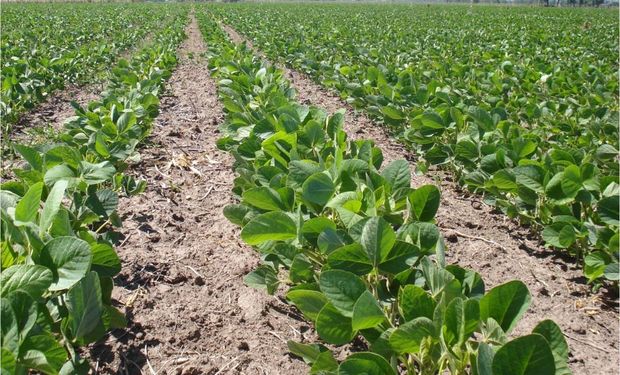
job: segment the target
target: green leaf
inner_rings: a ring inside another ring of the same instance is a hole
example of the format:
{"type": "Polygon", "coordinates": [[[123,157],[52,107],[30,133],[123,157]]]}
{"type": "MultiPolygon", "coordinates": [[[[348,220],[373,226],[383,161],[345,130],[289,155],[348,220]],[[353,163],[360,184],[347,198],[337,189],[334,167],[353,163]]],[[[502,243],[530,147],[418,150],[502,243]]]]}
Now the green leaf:
{"type": "Polygon", "coordinates": [[[554,175],[547,183],[545,187],[545,194],[550,198],[557,204],[563,204],[571,202],[575,197],[566,195],[563,190],[561,185],[564,175],[563,171],[554,175]]]}
{"type": "Polygon", "coordinates": [[[92,270],[97,272],[100,277],[113,277],[121,271],[121,262],[116,252],[112,246],[104,243],[94,243],[91,247],[93,257],[92,260],[92,270]]]}
{"type": "Polygon", "coordinates": [[[352,326],[353,330],[359,330],[373,328],[377,326],[386,320],[385,314],[378,302],[370,292],[365,290],[355,303],[352,316],[352,326]]]}
{"type": "Polygon", "coordinates": [[[396,240],[396,235],[390,224],[384,219],[380,217],[372,217],[365,224],[362,231],[360,242],[367,254],[374,267],[377,267],[381,262],[387,258],[396,240]]]}
{"type": "Polygon", "coordinates": [[[332,269],[336,269],[348,271],[358,275],[364,275],[371,271],[373,267],[361,245],[355,243],[349,245],[343,246],[330,253],[327,259],[327,263],[332,269]]]}
{"type": "Polygon", "coordinates": [[[116,170],[113,164],[109,161],[105,161],[100,163],[94,164],[84,161],[81,162],[82,175],[83,179],[89,184],[93,184],[102,183],[106,181],[110,181],[115,174],[116,170]]]}
{"type": "Polygon", "coordinates": [[[303,254],[297,254],[293,260],[289,270],[289,277],[293,283],[299,283],[312,281],[314,276],[314,272],[313,265],[309,259],[303,254]]]}
{"type": "Polygon", "coordinates": [[[77,283],[67,292],[65,300],[69,315],[69,324],[72,334],[77,338],[82,338],[91,333],[100,323],[103,310],[101,299],[101,289],[99,279],[96,272],[88,272],[84,278],[77,283]]]}
{"type": "Polygon", "coordinates": [[[575,231],[572,225],[563,222],[560,222],[545,226],[545,227],[542,233],[542,236],[546,243],[555,247],[560,248],[567,248],[571,246],[576,240],[575,231]]]}
{"type": "Polygon", "coordinates": [[[352,317],[355,304],[361,295],[366,291],[366,287],[362,280],[357,276],[350,272],[339,270],[329,270],[321,273],[319,281],[319,285],[321,290],[330,302],[330,304],[348,318],[352,317]]]}
{"type": "Polygon", "coordinates": [[[294,160],[289,163],[289,172],[287,180],[287,185],[295,189],[302,187],[303,183],[312,175],[320,172],[321,170],[320,166],[316,163],[312,161],[308,160],[294,160]]]}
{"type": "Polygon", "coordinates": [[[470,338],[470,337],[478,327],[480,319],[479,312],[479,305],[477,300],[471,299],[465,300],[459,296],[450,301],[444,312],[443,333],[445,341],[449,345],[461,344],[470,338]]]}
{"type": "Polygon", "coordinates": [[[620,280],[620,264],[617,262],[612,262],[606,266],[604,272],[604,276],[609,280],[616,281],[620,280]]]}
{"type": "Polygon", "coordinates": [[[486,343],[481,342],[478,347],[478,353],[477,351],[475,374],[480,375],[493,375],[493,371],[492,366],[493,360],[495,353],[490,345],[486,343]]]}
{"type": "Polygon", "coordinates": [[[392,187],[392,191],[395,191],[401,188],[410,187],[411,175],[409,164],[406,160],[399,159],[391,162],[381,173],[381,174],[392,187]]]}
{"type": "Polygon", "coordinates": [[[43,160],[39,152],[34,149],[27,146],[18,144],[14,144],[13,146],[16,151],[26,160],[33,170],[39,171],[43,171],[43,160]]]}
{"type": "Polygon", "coordinates": [[[328,300],[321,292],[312,290],[292,290],[287,293],[286,298],[302,312],[306,318],[314,322],[316,319],[320,311],[328,302],[328,300]]]}
{"type": "Polygon", "coordinates": [[[318,375],[329,375],[334,374],[338,367],[338,363],[334,357],[332,351],[326,351],[319,354],[316,360],[312,366],[310,370],[311,375],[317,374],[318,375]]]}
{"type": "Polygon", "coordinates": [[[285,209],[285,206],[280,197],[277,191],[268,187],[257,187],[248,190],[244,192],[242,196],[243,202],[247,204],[263,210],[272,211],[281,211],[285,209]]]}
{"type": "MultiPolygon", "coordinates": [[[[446,127],[443,120],[441,116],[436,113],[432,112],[427,112],[415,117],[412,122],[412,128],[419,130],[421,135],[427,137],[439,135],[445,131],[446,127]]],[[[418,93],[420,93],[424,90],[418,90],[418,93]]]]}
{"type": "Polygon", "coordinates": [[[302,226],[302,233],[307,240],[311,242],[315,243],[320,235],[322,233],[326,230],[336,231],[336,224],[331,220],[325,217],[320,216],[305,221],[302,226]]]}
{"type": "Polygon", "coordinates": [[[68,360],[63,366],[60,371],[59,375],[88,375],[91,370],[91,368],[86,360],[82,358],[77,358],[74,360],[68,360]]]}
{"type": "Polygon", "coordinates": [[[238,204],[231,204],[224,207],[223,212],[224,215],[228,220],[237,225],[242,226],[246,224],[248,215],[253,210],[246,205],[238,204]]]}
{"type": "Polygon", "coordinates": [[[433,220],[436,214],[440,204],[440,199],[441,197],[439,189],[433,185],[425,185],[416,189],[411,193],[409,195],[409,200],[411,204],[411,214],[413,218],[418,221],[423,221],[425,222],[433,220]]]}
{"type": "Polygon", "coordinates": [[[317,239],[317,246],[322,254],[329,254],[335,250],[343,246],[347,245],[347,239],[345,238],[346,234],[342,231],[338,231],[330,229],[326,229],[321,233],[317,239]]]}
{"type": "Polygon", "coordinates": [[[409,284],[400,290],[399,299],[399,310],[401,314],[406,321],[410,321],[420,317],[424,317],[432,319],[436,304],[433,298],[425,290],[418,286],[409,284]]]}
{"type": "Polygon", "coordinates": [[[510,171],[506,169],[502,169],[493,174],[491,181],[494,186],[503,191],[514,192],[518,186],[516,182],[516,176],[510,171]]]}
{"type": "Polygon", "coordinates": [[[480,316],[483,321],[489,318],[495,319],[506,333],[510,332],[527,309],[531,301],[531,297],[529,291],[524,283],[517,280],[513,280],[492,289],[480,300],[480,316]]]}
{"type": "Polygon", "coordinates": [[[512,340],[501,347],[496,353],[493,360],[493,375],[552,375],[556,374],[553,355],[548,343],[543,336],[536,334],[532,334],[512,340]]]}
{"type": "Polygon", "coordinates": [[[316,329],[319,336],[325,341],[331,344],[340,345],[350,342],[355,337],[355,333],[352,329],[351,322],[351,318],[343,316],[332,304],[328,303],[323,308],[318,314],[316,322],[316,329]]]}
{"type": "Polygon", "coordinates": [[[297,238],[297,227],[294,221],[287,215],[281,212],[269,212],[255,217],[243,227],[241,234],[241,238],[250,245],[257,245],[267,241],[279,241],[297,238]]]}
{"type": "Polygon", "coordinates": [[[604,144],[600,146],[599,146],[596,151],[596,156],[598,159],[605,160],[610,160],[618,156],[618,150],[613,146],[609,144],[604,144]]]}
{"type": "Polygon", "coordinates": [[[480,157],[480,153],[477,144],[472,141],[470,138],[465,138],[458,141],[455,147],[455,153],[458,158],[466,162],[471,162],[476,161],[480,157]]]}
{"type": "Polygon", "coordinates": [[[381,356],[377,354],[369,352],[362,352],[360,353],[355,353],[349,356],[342,362],[338,368],[338,375],[359,375],[363,374],[368,375],[396,375],[396,373],[387,360],[381,356]]]}
{"type": "Polygon", "coordinates": [[[37,304],[29,295],[20,291],[15,291],[6,298],[2,298],[0,302],[1,316],[1,332],[2,346],[7,348],[16,353],[21,347],[25,338],[27,337],[36,322],[38,313],[37,304]]]}
{"type": "Polygon", "coordinates": [[[562,176],[561,185],[562,190],[566,196],[571,197],[576,197],[578,192],[582,189],[582,185],[581,174],[579,167],[575,165],[571,165],[565,168],[562,176]]]}
{"type": "Polygon", "coordinates": [[[48,230],[60,208],[68,183],[65,179],[60,181],[56,182],[48,195],[45,205],[41,214],[40,223],[40,233],[43,234],[48,230]]]}
{"type": "Polygon", "coordinates": [[[251,272],[244,277],[244,282],[248,285],[255,288],[260,289],[266,290],[269,294],[273,294],[277,288],[278,283],[279,283],[276,272],[269,266],[264,265],[257,268],[257,269],[251,272]]]}
{"type": "Polygon", "coordinates": [[[124,314],[114,307],[109,305],[104,305],[104,312],[102,318],[106,330],[119,329],[127,327],[127,320],[124,314]]]}
{"type": "Polygon", "coordinates": [[[620,214],[619,210],[620,202],[620,196],[616,195],[615,196],[607,197],[600,200],[597,205],[597,212],[601,220],[605,223],[609,225],[620,225],[620,214]]]}
{"type": "Polygon", "coordinates": [[[304,199],[312,203],[314,203],[320,206],[324,206],[331,198],[335,191],[335,187],[333,181],[327,174],[320,172],[312,175],[303,183],[302,190],[302,195],[304,199]]]}
{"type": "Polygon", "coordinates": [[[38,182],[30,187],[24,196],[20,200],[15,208],[15,220],[24,223],[31,222],[35,222],[36,216],[37,216],[41,199],[42,190],[44,185],[43,182],[38,182]]]}
{"type": "Polygon", "coordinates": [[[3,375],[15,374],[16,364],[16,360],[14,355],[7,347],[2,347],[0,350],[0,355],[2,360],[0,362],[0,373],[3,375]]]}
{"type": "Polygon", "coordinates": [[[516,181],[518,185],[524,186],[538,193],[542,193],[544,190],[543,186],[544,172],[540,167],[532,165],[526,165],[522,166],[518,166],[513,170],[516,176],[516,181]]]}
{"type": "Polygon", "coordinates": [[[487,111],[481,108],[477,107],[472,107],[474,108],[470,109],[469,115],[480,128],[482,131],[489,132],[495,130],[495,125],[493,120],[487,111]]]}
{"type": "Polygon", "coordinates": [[[327,129],[330,137],[334,138],[337,133],[342,130],[345,120],[345,114],[346,110],[342,108],[335,112],[329,117],[327,129]]]}
{"type": "Polygon", "coordinates": [[[397,240],[387,256],[378,267],[381,272],[390,273],[395,275],[411,268],[415,263],[421,254],[420,249],[411,243],[397,240]]]}
{"type": "Polygon", "coordinates": [[[55,184],[59,181],[63,180],[74,181],[76,177],[75,173],[68,165],[60,164],[62,165],[57,165],[47,170],[44,176],[44,181],[46,185],[50,186],[55,184]]]}
{"type": "Polygon", "coordinates": [[[94,147],[96,152],[103,158],[108,158],[110,157],[110,153],[109,149],[107,145],[107,137],[100,131],[98,131],[95,135],[95,142],[94,147]]]}
{"type": "Polygon", "coordinates": [[[569,353],[569,349],[563,334],[561,330],[556,323],[551,320],[544,320],[537,325],[532,332],[533,333],[539,334],[546,339],[553,354],[555,361],[556,375],[568,375],[573,374],[568,366],[569,353]]]}
{"type": "Polygon", "coordinates": [[[394,120],[401,120],[405,119],[405,116],[404,112],[400,111],[400,110],[393,107],[387,106],[383,106],[381,109],[382,113],[388,118],[394,120]]]}
{"type": "Polygon", "coordinates": [[[26,351],[22,357],[21,364],[31,369],[38,370],[45,373],[56,373],[60,370],[67,358],[67,353],[64,348],[57,341],[49,332],[28,337],[22,345],[26,351]]]}
{"type": "MultiPolygon", "coordinates": [[[[18,353],[20,342],[20,329],[17,317],[8,298],[2,298],[0,301],[0,317],[2,324],[0,325],[1,333],[2,347],[7,349],[12,352],[18,353]]],[[[13,295],[20,294],[22,293],[16,293],[13,295]]]]}
{"type": "Polygon", "coordinates": [[[118,133],[122,133],[126,130],[130,129],[132,126],[136,124],[137,120],[136,116],[134,112],[123,112],[121,116],[118,119],[116,124],[118,128],[118,133]]]}
{"type": "Polygon", "coordinates": [[[320,354],[325,352],[329,350],[325,346],[317,344],[304,344],[300,343],[290,340],[287,341],[287,346],[290,352],[295,355],[303,359],[306,363],[311,364],[315,362],[320,354]]]}
{"type": "Polygon", "coordinates": [[[53,273],[48,269],[39,265],[14,265],[3,271],[0,275],[0,296],[4,298],[13,293],[20,291],[28,294],[34,299],[38,299],[51,286],[53,279],[53,273]]]}
{"type": "Polygon", "coordinates": [[[604,275],[607,265],[611,263],[611,257],[606,253],[602,251],[596,251],[587,255],[584,259],[584,273],[588,278],[590,282],[595,280],[604,275]]]}
{"type": "Polygon", "coordinates": [[[55,238],[46,243],[42,250],[42,264],[51,269],[54,275],[55,281],[49,289],[53,291],[67,289],[74,285],[86,275],[90,268],[92,260],[92,254],[89,244],[85,241],[78,238],[66,236],[55,238]]]}
{"type": "Polygon", "coordinates": [[[430,319],[423,317],[419,317],[402,325],[393,332],[389,339],[390,345],[396,352],[401,354],[406,353],[418,353],[421,344],[424,339],[428,337],[436,337],[436,331],[433,323],[430,319]]]}

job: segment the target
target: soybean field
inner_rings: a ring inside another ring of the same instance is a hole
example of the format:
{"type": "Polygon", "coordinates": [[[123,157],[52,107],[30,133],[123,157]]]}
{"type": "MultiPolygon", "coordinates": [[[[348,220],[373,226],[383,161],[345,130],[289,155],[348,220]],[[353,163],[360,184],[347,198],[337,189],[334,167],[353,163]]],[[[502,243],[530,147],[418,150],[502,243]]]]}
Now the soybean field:
{"type": "Polygon", "coordinates": [[[465,4],[309,3],[9,3],[1,5],[1,71],[2,181],[0,185],[0,252],[1,366],[3,374],[365,374],[382,375],[419,374],[524,375],[609,374],[617,371],[620,222],[618,9],[465,4]]]}

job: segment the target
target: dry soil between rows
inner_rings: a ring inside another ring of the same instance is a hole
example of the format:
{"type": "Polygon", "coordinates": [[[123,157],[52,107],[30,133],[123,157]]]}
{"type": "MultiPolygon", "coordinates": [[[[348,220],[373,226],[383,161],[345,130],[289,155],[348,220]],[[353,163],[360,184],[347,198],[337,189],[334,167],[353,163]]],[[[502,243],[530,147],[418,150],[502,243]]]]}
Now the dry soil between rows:
{"type": "MultiPolygon", "coordinates": [[[[514,334],[527,334],[543,319],[552,319],[560,325],[567,338],[570,349],[569,365],[575,374],[618,374],[618,311],[617,296],[603,294],[591,294],[582,274],[571,259],[565,259],[544,248],[539,238],[530,234],[530,230],[519,225],[487,205],[481,203],[480,198],[463,192],[445,172],[434,171],[425,176],[412,176],[412,185],[417,186],[432,183],[440,187],[442,195],[441,205],[437,215],[437,223],[446,237],[447,243],[447,261],[475,270],[481,274],[488,288],[517,278],[527,284],[532,296],[532,302],[528,311],[515,330],[514,334]]],[[[415,156],[391,138],[385,128],[374,122],[366,114],[354,110],[337,95],[316,83],[308,77],[288,67],[284,67],[287,76],[297,91],[299,101],[304,104],[322,107],[331,112],[346,107],[348,116],[345,127],[349,136],[355,139],[373,139],[383,151],[386,163],[396,159],[408,159],[413,171],[415,156]]],[[[248,46],[254,48],[252,44],[229,26],[224,26],[231,39],[237,43],[247,42],[248,46]]]]}
{"type": "Polygon", "coordinates": [[[168,83],[169,89],[161,102],[161,113],[155,122],[150,144],[141,151],[142,159],[130,172],[146,179],[149,187],[143,195],[121,200],[120,211],[124,221],[123,233],[126,238],[118,250],[123,262],[123,271],[116,280],[117,286],[114,297],[129,319],[129,329],[115,331],[104,341],[89,348],[92,361],[97,363],[99,373],[148,374],[300,374],[307,372],[306,364],[287,355],[285,339],[299,339],[302,332],[309,331],[309,325],[298,318],[293,309],[276,298],[246,286],[241,279],[259,263],[257,254],[241,242],[238,228],[226,220],[222,213],[223,207],[232,202],[233,161],[229,155],[217,149],[215,143],[219,135],[217,129],[223,118],[222,108],[218,100],[215,82],[210,78],[205,59],[199,57],[206,48],[194,18],[187,28],[188,38],[179,49],[180,62],[168,83]]]}

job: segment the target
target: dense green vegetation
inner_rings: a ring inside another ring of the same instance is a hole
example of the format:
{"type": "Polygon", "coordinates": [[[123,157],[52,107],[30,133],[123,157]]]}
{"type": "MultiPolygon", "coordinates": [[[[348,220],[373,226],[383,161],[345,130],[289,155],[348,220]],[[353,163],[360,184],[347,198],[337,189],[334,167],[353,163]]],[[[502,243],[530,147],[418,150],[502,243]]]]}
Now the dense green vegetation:
{"type": "Polygon", "coordinates": [[[2,81],[0,111],[4,132],[10,128],[10,124],[16,121],[24,110],[30,109],[50,95],[54,91],[70,83],[82,84],[89,82],[96,82],[107,75],[108,69],[113,66],[120,53],[141,42],[151,33],[169,22],[167,7],[156,5],[78,4],[4,4],[2,11],[3,30],[1,40],[2,68],[0,77],[2,81]]]}
{"type": "Polygon", "coordinates": [[[548,246],[566,250],[585,264],[584,273],[592,281],[602,277],[618,281],[619,207],[618,161],[618,32],[616,11],[589,9],[560,9],[447,6],[303,5],[244,4],[227,7],[215,6],[211,8],[218,18],[248,37],[272,59],[284,62],[310,75],[326,86],[335,90],[356,107],[364,109],[391,128],[399,139],[416,151],[420,158],[418,168],[423,172],[436,164],[453,172],[460,183],[485,196],[486,201],[539,231],[548,246]]]}
{"type": "Polygon", "coordinates": [[[110,73],[108,87],[99,100],[92,102],[85,108],[76,107],[76,116],[67,120],[66,130],[58,135],[58,141],[32,147],[13,145],[23,160],[23,167],[13,170],[17,178],[0,185],[1,254],[0,297],[2,374],[42,373],[47,374],[87,374],[91,367],[80,356],[79,348],[100,339],[111,329],[125,326],[125,316],[112,305],[113,278],[122,267],[114,247],[119,235],[113,230],[122,224],[117,211],[119,196],[137,194],[144,190],[145,183],[123,173],[128,158],[135,157],[137,144],[149,134],[153,119],[158,115],[159,95],[176,62],[175,49],[184,36],[187,7],[169,8],[160,14],[170,18],[171,22],[154,34],[152,42],[133,56],[130,61],[120,60],[110,73]]]}
{"type": "Polygon", "coordinates": [[[343,130],[344,111],[329,115],[321,108],[301,105],[295,101],[295,92],[281,70],[261,60],[243,45],[232,45],[209,12],[198,12],[201,30],[209,47],[209,65],[218,82],[220,97],[228,114],[217,146],[234,155],[236,175],[233,191],[240,201],[226,207],[224,213],[229,220],[242,227],[241,238],[260,253],[262,265],[245,277],[245,282],[273,294],[281,285],[286,287],[286,297],[313,323],[320,338],[328,344],[343,345],[362,336],[370,349],[350,355],[340,362],[325,345],[288,342],[289,349],[310,364],[312,374],[434,374],[449,371],[453,374],[569,374],[567,345],[558,326],[552,321],[543,321],[530,334],[510,340],[508,336],[530,304],[531,296],[526,286],[520,281],[511,281],[487,291],[480,274],[453,264],[445,265],[443,237],[433,221],[440,202],[439,190],[433,185],[411,188],[409,162],[398,159],[383,167],[383,153],[371,140],[351,141],[343,130]]]}

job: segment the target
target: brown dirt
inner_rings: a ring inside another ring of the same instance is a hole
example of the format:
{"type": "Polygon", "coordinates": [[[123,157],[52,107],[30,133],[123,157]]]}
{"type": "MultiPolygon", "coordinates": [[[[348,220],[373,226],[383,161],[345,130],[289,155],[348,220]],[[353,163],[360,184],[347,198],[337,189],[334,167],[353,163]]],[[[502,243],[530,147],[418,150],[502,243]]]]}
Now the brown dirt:
{"type": "Polygon", "coordinates": [[[168,83],[170,91],[162,98],[161,114],[156,120],[149,145],[141,151],[142,161],[132,168],[132,173],[147,179],[148,189],[143,195],[121,200],[120,211],[125,223],[122,232],[125,237],[118,251],[125,267],[117,278],[114,298],[130,320],[128,329],[114,331],[102,342],[91,347],[89,355],[100,373],[217,374],[300,374],[307,372],[307,365],[287,355],[285,339],[297,339],[310,328],[291,307],[274,297],[246,286],[241,278],[258,264],[258,254],[241,242],[238,228],[226,220],[222,213],[223,207],[233,201],[231,190],[234,177],[231,157],[216,148],[215,142],[219,135],[217,129],[223,118],[222,108],[218,100],[215,83],[210,77],[205,61],[198,57],[206,48],[193,18],[187,30],[189,37],[179,49],[180,62],[168,83]]]}
{"type": "MultiPolygon", "coordinates": [[[[569,364],[575,374],[618,374],[618,300],[616,295],[592,294],[580,270],[571,259],[567,259],[544,248],[539,237],[532,235],[530,231],[480,201],[480,197],[463,192],[452,180],[448,174],[441,171],[433,171],[424,176],[412,176],[412,185],[434,184],[441,188],[442,196],[441,205],[437,215],[437,223],[446,237],[447,261],[475,270],[481,274],[487,285],[487,289],[513,279],[522,280],[528,287],[532,295],[532,305],[513,333],[519,335],[529,333],[537,323],[545,319],[553,319],[562,328],[571,350],[569,364]]],[[[364,113],[356,111],[336,95],[295,70],[285,67],[287,76],[298,92],[298,98],[301,103],[315,105],[332,112],[345,107],[349,117],[344,128],[353,139],[373,139],[383,151],[386,163],[396,159],[408,159],[413,171],[415,156],[391,138],[384,127],[375,123],[364,113]]],[[[237,43],[245,42],[252,48],[252,44],[228,26],[224,26],[231,39],[237,43]]]]}

